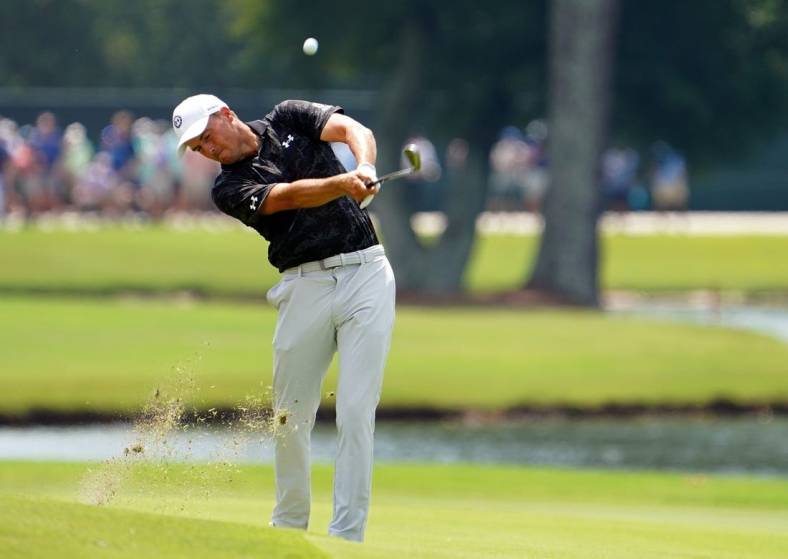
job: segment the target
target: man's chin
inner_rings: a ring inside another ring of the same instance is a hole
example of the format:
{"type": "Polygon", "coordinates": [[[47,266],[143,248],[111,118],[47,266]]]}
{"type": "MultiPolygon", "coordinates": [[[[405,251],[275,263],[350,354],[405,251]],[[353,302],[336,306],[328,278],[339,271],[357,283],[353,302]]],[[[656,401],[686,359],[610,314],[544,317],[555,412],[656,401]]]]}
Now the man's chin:
{"type": "Polygon", "coordinates": [[[240,160],[236,157],[233,157],[232,155],[225,152],[221,152],[217,157],[217,161],[224,165],[232,164],[240,160]]]}

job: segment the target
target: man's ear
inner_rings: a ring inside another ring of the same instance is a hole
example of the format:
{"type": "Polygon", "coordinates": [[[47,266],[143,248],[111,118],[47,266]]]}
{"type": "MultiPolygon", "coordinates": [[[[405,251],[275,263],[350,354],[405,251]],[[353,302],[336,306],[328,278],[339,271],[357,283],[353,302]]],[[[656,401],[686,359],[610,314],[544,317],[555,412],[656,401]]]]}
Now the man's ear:
{"type": "Polygon", "coordinates": [[[230,122],[237,118],[237,115],[231,110],[227,107],[224,107],[220,108],[219,113],[230,122]]]}

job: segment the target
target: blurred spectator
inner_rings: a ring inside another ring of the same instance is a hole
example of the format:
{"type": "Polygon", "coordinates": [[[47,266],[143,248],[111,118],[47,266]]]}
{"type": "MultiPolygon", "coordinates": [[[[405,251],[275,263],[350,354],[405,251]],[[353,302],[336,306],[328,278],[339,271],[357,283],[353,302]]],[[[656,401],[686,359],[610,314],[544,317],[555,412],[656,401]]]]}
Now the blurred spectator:
{"type": "Polygon", "coordinates": [[[636,184],[640,157],[635,150],[628,148],[612,147],[605,151],[602,162],[602,186],[607,208],[620,212],[630,210],[630,198],[632,191],[636,184]]]}
{"type": "MultiPolygon", "coordinates": [[[[35,150],[26,140],[11,153],[12,179],[15,189],[19,192],[21,203],[33,214],[42,212],[48,209],[48,199],[44,182],[45,179],[43,165],[35,150]]],[[[29,127],[26,131],[29,135],[29,127]]]]}
{"type": "Polygon", "coordinates": [[[160,218],[168,207],[172,206],[175,196],[174,174],[170,164],[170,158],[175,156],[175,146],[172,146],[172,153],[167,153],[167,147],[164,133],[170,129],[168,123],[155,122],[146,117],[137,120],[133,125],[134,137],[134,150],[137,156],[136,180],[131,184],[139,184],[135,201],[137,207],[155,218],[160,218]]]}
{"type": "Polygon", "coordinates": [[[649,209],[650,200],[649,193],[646,187],[640,181],[631,188],[628,199],[628,205],[631,210],[636,211],[643,211],[649,209]]]}
{"type": "Polygon", "coordinates": [[[50,112],[44,112],[39,115],[37,119],[36,126],[31,130],[29,138],[29,144],[38,155],[45,170],[51,170],[55,165],[60,155],[61,149],[61,136],[60,131],[57,127],[56,117],[50,112]]]}
{"type": "Polygon", "coordinates": [[[75,188],[81,176],[90,163],[93,157],[94,149],[88,138],[85,127],[79,123],[72,123],[66,127],[63,137],[62,156],[62,174],[66,198],[69,202],[73,202],[75,188]]]}
{"type": "Polygon", "coordinates": [[[465,139],[459,138],[454,138],[449,143],[446,150],[446,166],[448,171],[454,173],[461,173],[465,170],[469,153],[469,144],[465,139]]]}
{"type": "Polygon", "coordinates": [[[24,142],[13,153],[13,164],[17,172],[15,176],[23,197],[32,214],[62,208],[66,199],[62,189],[58,165],[61,153],[61,134],[54,115],[49,112],[39,114],[34,127],[24,127],[21,132],[24,142]]]}
{"type": "Polygon", "coordinates": [[[104,128],[101,135],[101,150],[110,155],[110,163],[116,179],[108,205],[104,208],[112,214],[124,214],[134,209],[134,203],[138,198],[138,189],[139,185],[137,173],[139,160],[137,159],[132,134],[133,115],[127,111],[118,111],[112,117],[111,124],[104,128]]]}
{"type": "Polygon", "coordinates": [[[4,213],[10,213],[23,205],[15,190],[15,168],[13,162],[13,155],[21,144],[21,136],[19,135],[16,123],[9,119],[0,118],[0,145],[5,155],[3,163],[0,167],[0,174],[1,180],[4,186],[3,191],[4,213]]]}
{"type": "Polygon", "coordinates": [[[499,139],[492,147],[490,156],[491,175],[489,208],[496,211],[518,211],[524,209],[535,212],[539,211],[548,183],[548,175],[546,153],[547,126],[542,120],[535,120],[528,124],[525,135],[516,127],[508,126],[502,130],[499,139]]]}
{"type": "Polygon", "coordinates": [[[4,139],[2,135],[0,135],[0,219],[6,214],[5,196],[7,165],[10,156],[6,147],[4,139]]]}
{"type": "Polygon", "coordinates": [[[493,146],[490,153],[491,174],[490,179],[490,209],[498,211],[521,210],[524,202],[524,193],[526,188],[525,177],[529,165],[530,151],[522,132],[516,126],[507,126],[502,130],[498,140],[493,146]]]}
{"type": "Polygon", "coordinates": [[[113,191],[117,182],[116,175],[112,167],[110,154],[106,152],[99,152],[88,165],[75,184],[72,194],[72,200],[76,208],[81,211],[104,212],[115,214],[112,203],[113,191]]]}
{"type": "MultiPolygon", "coordinates": [[[[421,167],[419,171],[409,175],[407,179],[410,185],[405,187],[409,189],[408,201],[409,199],[411,211],[437,211],[442,209],[442,190],[438,183],[442,175],[442,170],[435,146],[429,139],[421,135],[416,135],[406,140],[405,145],[414,144],[418,149],[421,160],[421,167]]],[[[408,168],[411,164],[403,154],[400,162],[401,168],[408,168]]]]}
{"type": "Polygon", "coordinates": [[[660,141],[652,146],[653,167],[651,179],[651,193],[654,209],[661,211],[675,211],[687,209],[689,191],[686,164],[684,158],[667,143],[660,141]]]}
{"type": "Polygon", "coordinates": [[[134,167],[136,155],[132,138],[132,128],[133,116],[127,111],[118,111],[113,116],[110,124],[101,131],[101,150],[110,154],[111,164],[114,171],[124,178],[132,175],[131,171],[134,167]]]}

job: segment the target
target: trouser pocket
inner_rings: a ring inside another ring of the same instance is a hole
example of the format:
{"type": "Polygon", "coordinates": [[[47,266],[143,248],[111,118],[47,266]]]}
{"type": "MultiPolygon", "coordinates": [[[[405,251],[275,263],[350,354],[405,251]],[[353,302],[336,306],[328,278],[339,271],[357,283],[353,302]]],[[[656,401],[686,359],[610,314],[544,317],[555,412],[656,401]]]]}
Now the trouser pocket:
{"type": "Polygon", "coordinates": [[[290,289],[297,279],[295,276],[290,278],[284,278],[268,290],[266,294],[266,299],[269,304],[278,310],[290,289]]]}

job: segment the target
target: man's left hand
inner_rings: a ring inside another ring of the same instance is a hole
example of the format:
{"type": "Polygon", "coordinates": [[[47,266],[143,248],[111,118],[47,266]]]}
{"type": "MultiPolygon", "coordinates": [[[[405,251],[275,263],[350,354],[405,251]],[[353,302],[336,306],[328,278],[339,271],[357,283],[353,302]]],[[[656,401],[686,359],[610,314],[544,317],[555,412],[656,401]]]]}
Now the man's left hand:
{"type": "MultiPolygon", "coordinates": [[[[370,163],[365,162],[358,165],[356,172],[359,177],[365,184],[369,185],[377,180],[377,175],[375,166],[370,163]]],[[[370,194],[360,202],[360,208],[363,209],[371,202],[375,195],[379,190],[379,185],[375,185],[374,187],[370,187],[370,194]]]]}

